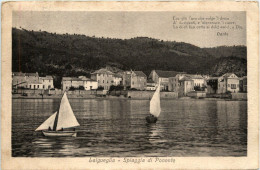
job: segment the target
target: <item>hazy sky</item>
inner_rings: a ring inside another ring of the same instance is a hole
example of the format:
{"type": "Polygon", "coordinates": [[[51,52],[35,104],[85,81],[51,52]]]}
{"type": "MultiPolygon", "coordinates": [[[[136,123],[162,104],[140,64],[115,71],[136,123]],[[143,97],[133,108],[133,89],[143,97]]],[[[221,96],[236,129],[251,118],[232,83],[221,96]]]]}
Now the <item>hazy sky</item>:
{"type": "Polygon", "coordinates": [[[30,30],[38,31],[39,30],[50,32],[75,34],[73,33],[84,34],[90,36],[102,37],[121,38],[123,39],[141,36],[156,38],[162,40],[166,40],[191,43],[200,47],[209,47],[225,45],[246,45],[246,12],[69,12],[52,12],[48,11],[44,12],[28,11],[15,11],[13,14],[13,27],[21,27],[30,30]],[[214,29],[207,30],[201,29],[192,29],[179,30],[173,29],[173,16],[178,17],[208,17],[212,16],[216,17],[228,17],[229,21],[236,22],[236,25],[242,26],[242,29],[237,30],[223,29],[218,30],[214,29]],[[226,32],[229,36],[219,36],[218,32],[222,33],[226,32]]]}

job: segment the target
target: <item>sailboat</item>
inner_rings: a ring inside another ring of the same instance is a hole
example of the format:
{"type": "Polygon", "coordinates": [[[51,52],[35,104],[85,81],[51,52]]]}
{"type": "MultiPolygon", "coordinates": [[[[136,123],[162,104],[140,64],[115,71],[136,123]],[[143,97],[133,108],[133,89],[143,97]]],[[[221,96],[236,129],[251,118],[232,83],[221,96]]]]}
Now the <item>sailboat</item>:
{"type": "Polygon", "coordinates": [[[160,99],[160,81],[159,84],[154,94],[153,95],[152,99],[150,101],[150,115],[146,117],[147,124],[148,123],[156,123],[159,116],[161,112],[160,99]]]}
{"type": "Polygon", "coordinates": [[[58,111],[57,111],[53,114],[34,131],[42,131],[42,133],[46,136],[72,136],[76,137],[77,133],[75,130],[75,127],[81,126],[80,125],[77,120],[70,105],[66,92],[65,92],[62,97],[58,111]]]}

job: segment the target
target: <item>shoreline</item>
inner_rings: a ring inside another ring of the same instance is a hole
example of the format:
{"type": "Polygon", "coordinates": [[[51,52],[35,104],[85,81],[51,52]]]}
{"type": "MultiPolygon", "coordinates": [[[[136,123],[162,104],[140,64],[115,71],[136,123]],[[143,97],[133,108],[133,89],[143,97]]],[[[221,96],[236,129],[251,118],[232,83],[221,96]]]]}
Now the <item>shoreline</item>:
{"type": "MultiPolygon", "coordinates": [[[[151,100],[147,98],[132,98],[112,96],[101,97],[93,96],[89,97],[79,96],[68,96],[69,99],[90,99],[107,100],[151,100]]],[[[208,97],[202,98],[198,98],[186,97],[183,97],[179,98],[161,98],[161,100],[198,100],[215,101],[248,101],[245,99],[234,99],[216,98],[206,98],[208,97]]],[[[59,99],[62,97],[60,96],[43,96],[45,97],[37,96],[12,96],[12,99],[43,99],[41,100],[48,99],[59,99]]]]}

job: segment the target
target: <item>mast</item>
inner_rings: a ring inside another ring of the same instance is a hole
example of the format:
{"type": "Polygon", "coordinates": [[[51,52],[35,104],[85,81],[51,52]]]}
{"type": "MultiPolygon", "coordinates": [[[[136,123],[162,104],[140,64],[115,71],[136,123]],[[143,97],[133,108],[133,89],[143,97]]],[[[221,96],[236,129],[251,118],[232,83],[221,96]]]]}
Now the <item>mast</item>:
{"type": "Polygon", "coordinates": [[[56,131],[58,120],[59,111],[58,111],[55,118],[53,127],[53,131],[56,131]]]}

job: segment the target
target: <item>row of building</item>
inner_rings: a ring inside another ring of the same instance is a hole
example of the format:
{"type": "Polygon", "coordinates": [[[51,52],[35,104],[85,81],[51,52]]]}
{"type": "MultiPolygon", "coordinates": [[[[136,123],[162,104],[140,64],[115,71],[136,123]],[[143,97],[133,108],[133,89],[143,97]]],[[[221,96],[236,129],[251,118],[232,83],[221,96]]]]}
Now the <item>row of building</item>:
{"type": "MultiPolygon", "coordinates": [[[[72,88],[81,88],[87,90],[97,89],[101,87],[105,90],[109,90],[112,85],[115,86],[122,85],[125,89],[148,90],[155,90],[158,83],[160,80],[161,90],[164,91],[178,92],[178,96],[186,96],[188,92],[197,91],[204,91],[208,93],[217,93],[217,94],[230,92],[232,93],[243,92],[247,91],[247,77],[239,77],[232,73],[227,73],[219,77],[211,77],[207,75],[201,75],[187,74],[183,72],[169,71],[153,70],[148,77],[141,71],[124,71],[115,73],[105,68],[103,68],[91,73],[90,79],[84,76],[74,77],[63,77],[61,82],[61,86],[62,90],[69,90],[72,88]]],[[[13,73],[13,87],[16,88],[20,87],[32,89],[49,89],[54,88],[53,84],[53,80],[52,76],[39,77],[38,73],[13,73]]]]}
{"type": "Polygon", "coordinates": [[[13,72],[12,75],[12,87],[14,88],[18,88],[35,89],[50,89],[54,88],[53,82],[53,78],[52,76],[40,77],[38,73],[29,73],[13,72]]]}

